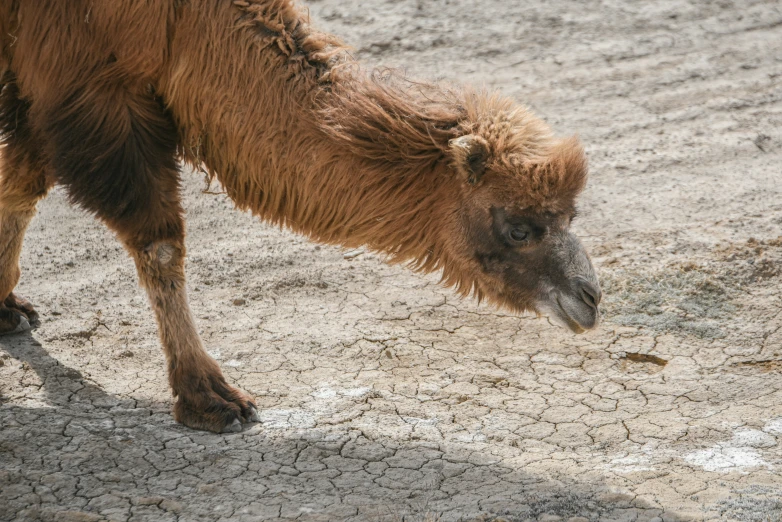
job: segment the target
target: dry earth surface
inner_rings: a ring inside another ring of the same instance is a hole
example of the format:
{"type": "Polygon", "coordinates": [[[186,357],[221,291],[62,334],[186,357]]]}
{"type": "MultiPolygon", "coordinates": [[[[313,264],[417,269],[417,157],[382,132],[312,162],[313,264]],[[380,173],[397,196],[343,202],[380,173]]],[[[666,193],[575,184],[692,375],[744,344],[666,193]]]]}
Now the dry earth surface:
{"type": "Polygon", "coordinates": [[[604,287],[604,324],[598,331],[577,337],[534,317],[515,317],[460,299],[437,285],[437,276],[420,276],[370,253],[322,247],[237,212],[223,196],[205,195],[200,175],[186,175],[190,295],[202,336],[232,382],[259,398],[263,421],[239,434],[217,435],[189,430],[172,422],[171,399],[153,319],[129,258],[106,229],[68,204],[59,189],[41,205],[25,244],[20,292],[38,304],[43,324],[30,334],[0,338],[0,520],[294,520],[407,521],[424,520],[725,520],[774,521],[782,519],[782,9],[778,1],[624,1],[320,0],[309,3],[318,27],[342,35],[368,64],[406,67],[412,75],[489,85],[528,104],[562,133],[578,133],[587,146],[592,172],[576,227],[592,253],[604,287]]]}

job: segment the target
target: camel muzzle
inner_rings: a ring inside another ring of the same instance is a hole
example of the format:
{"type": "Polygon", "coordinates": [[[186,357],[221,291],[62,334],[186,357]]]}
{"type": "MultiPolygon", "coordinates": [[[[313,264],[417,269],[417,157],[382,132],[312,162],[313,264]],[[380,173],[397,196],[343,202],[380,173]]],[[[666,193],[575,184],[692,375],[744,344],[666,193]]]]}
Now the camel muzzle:
{"type": "Polygon", "coordinates": [[[564,232],[552,238],[551,253],[554,263],[557,268],[551,276],[550,285],[540,305],[540,309],[548,315],[574,332],[579,333],[595,328],[599,323],[600,319],[599,305],[602,299],[602,292],[595,272],[586,250],[576,236],[569,232],[564,232]]]}

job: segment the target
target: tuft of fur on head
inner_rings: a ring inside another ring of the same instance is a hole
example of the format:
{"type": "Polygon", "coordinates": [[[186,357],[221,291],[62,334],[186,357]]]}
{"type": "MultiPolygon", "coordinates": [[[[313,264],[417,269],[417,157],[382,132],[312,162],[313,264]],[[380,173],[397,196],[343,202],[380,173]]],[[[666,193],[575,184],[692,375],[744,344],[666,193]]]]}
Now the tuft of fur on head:
{"type": "Polygon", "coordinates": [[[586,184],[588,171],[586,157],[582,146],[576,137],[560,139],[554,137],[549,126],[525,107],[517,105],[513,100],[496,94],[469,93],[465,98],[466,116],[460,123],[461,133],[471,138],[468,147],[458,139],[452,142],[451,154],[456,164],[469,164],[470,158],[482,158],[487,171],[502,173],[515,177],[521,185],[523,191],[519,193],[519,206],[545,212],[559,212],[569,208],[586,184]]]}
{"type": "Polygon", "coordinates": [[[528,109],[509,98],[496,93],[466,89],[463,95],[465,115],[460,124],[462,133],[475,135],[483,137],[489,145],[489,153],[494,158],[512,157],[532,161],[546,157],[554,141],[550,127],[528,109]]]}
{"type": "Polygon", "coordinates": [[[586,185],[588,174],[587,160],[582,146],[576,137],[558,142],[552,147],[548,158],[544,162],[530,165],[526,188],[531,206],[547,212],[559,213],[571,207],[586,185]]]}

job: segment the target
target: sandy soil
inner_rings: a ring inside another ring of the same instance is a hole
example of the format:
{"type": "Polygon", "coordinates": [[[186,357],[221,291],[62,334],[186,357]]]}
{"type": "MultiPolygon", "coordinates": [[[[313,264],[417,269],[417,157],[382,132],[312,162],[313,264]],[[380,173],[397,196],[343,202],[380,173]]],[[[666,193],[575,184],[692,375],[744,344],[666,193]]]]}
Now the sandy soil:
{"type": "Polygon", "coordinates": [[[258,398],[264,421],[240,434],[218,435],[191,431],[173,423],[163,360],[151,314],[130,261],[115,239],[90,217],[68,206],[60,190],[43,203],[27,237],[19,292],[36,303],[44,321],[32,334],[0,338],[0,520],[292,520],[411,521],[439,515],[442,520],[727,520],[772,521],[782,519],[782,13],[778,0],[695,2],[404,0],[320,0],[309,3],[318,26],[343,36],[368,63],[404,66],[412,75],[488,84],[530,105],[561,133],[578,133],[588,148],[592,173],[576,227],[593,255],[605,290],[605,323],[598,331],[577,337],[533,317],[516,318],[457,298],[427,277],[384,264],[378,256],[317,245],[233,210],[224,197],[204,194],[199,175],[186,176],[190,295],[204,340],[231,380],[258,398]]]}

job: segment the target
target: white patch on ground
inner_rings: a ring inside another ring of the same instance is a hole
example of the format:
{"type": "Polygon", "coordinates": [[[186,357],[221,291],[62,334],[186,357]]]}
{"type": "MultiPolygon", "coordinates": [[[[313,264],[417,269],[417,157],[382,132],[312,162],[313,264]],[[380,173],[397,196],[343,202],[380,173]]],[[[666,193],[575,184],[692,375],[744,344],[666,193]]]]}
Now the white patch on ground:
{"type": "Polygon", "coordinates": [[[232,359],[224,363],[225,366],[234,367],[239,367],[243,365],[244,364],[240,361],[235,359],[232,359]]]}
{"type": "Polygon", "coordinates": [[[362,397],[368,394],[372,389],[368,387],[360,387],[358,388],[354,388],[339,390],[338,394],[348,397],[362,397]]]}
{"type": "Polygon", "coordinates": [[[629,455],[627,456],[613,459],[604,467],[609,470],[618,473],[629,473],[654,470],[654,468],[648,465],[648,457],[639,455],[629,455]]]}
{"type": "Polygon", "coordinates": [[[765,467],[771,467],[762,457],[757,450],[750,448],[724,447],[719,444],[712,448],[695,452],[684,457],[686,461],[707,471],[718,472],[743,471],[748,468],[765,467]]]}
{"type": "Polygon", "coordinates": [[[477,442],[475,443],[484,442],[488,439],[485,434],[479,433],[474,434],[468,433],[464,433],[462,434],[456,435],[455,439],[460,442],[468,443],[477,442]]]}
{"type": "Polygon", "coordinates": [[[313,397],[317,399],[327,399],[336,397],[337,393],[336,390],[329,388],[320,388],[320,389],[310,394],[313,397]]]}
{"type": "Polygon", "coordinates": [[[415,426],[435,426],[440,420],[436,418],[428,418],[402,417],[402,420],[408,424],[411,424],[415,426]]]}
{"type": "Polygon", "coordinates": [[[328,399],[335,398],[338,396],[347,397],[351,397],[353,398],[366,396],[372,389],[368,387],[348,388],[338,388],[336,389],[324,386],[309,394],[316,399],[328,399]]]}
{"type": "Polygon", "coordinates": [[[328,417],[336,413],[347,411],[355,403],[355,399],[359,399],[368,395],[373,390],[369,387],[343,388],[333,388],[326,385],[323,385],[308,394],[313,399],[306,402],[306,410],[313,419],[324,417],[328,417]]]}
{"type": "Polygon", "coordinates": [[[207,352],[212,358],[216,360],[220,360],[222,357],[221,351],[217,349],[215,350],[207,351],[207,352]]]}
{"type": "Polygon", "coordinates": [[[707,471],[716,472],[727,472],[736,471],[743,472],[749,469],[763,467],[773,469],[772,465],[765,461],[757,448],[768,448],[776,445],[776,439],[764,431],[743,428],[736,431],[730,441],[719,443],[710,448],[691,453],[683,457],[686,461],[707,471]]]}
{"type": "Polygon", "coordinates": [[[782,418],[778,418],[768,422],[764,427],[763,430],[765,432],[777,435],[782,435],[782,418]]]}
{"type": "Polygon", "coordinates": [[[310,428],[316,427],[315,416],[308,412],[302,410],[286,409],[268,409],[259,413],[260,421],[264,428],[273,429],[310,428]]]}
{"type": "Polygon", "coordinates": [[[767,448],[775,446],[777,442],[774,436],[759,430],[749,429],[742,429],[735,432],[731,443],[737,446],[757,448],[767,448]]]}

